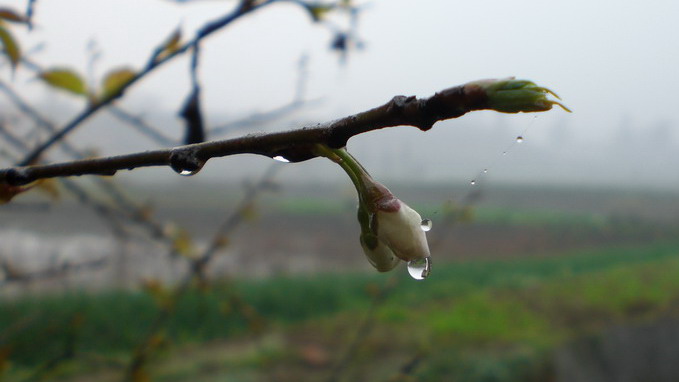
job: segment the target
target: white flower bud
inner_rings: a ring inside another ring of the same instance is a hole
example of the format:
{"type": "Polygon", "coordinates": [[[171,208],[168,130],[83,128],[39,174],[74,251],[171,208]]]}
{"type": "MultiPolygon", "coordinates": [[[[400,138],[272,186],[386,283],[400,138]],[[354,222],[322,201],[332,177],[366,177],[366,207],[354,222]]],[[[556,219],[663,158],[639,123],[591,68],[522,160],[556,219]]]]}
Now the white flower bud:
{"type": "Polygon", "coordinates": [[[377,210],[375,219],[377,223],[376,228],[377,237],[389,247],[398,258],[407,262],[424,258],[430,256],[430,253],[425,232],[421,228],[422,219],[420,215],[406,204],[392,195],[394,202],[390,203],[398,207],[394,210],[392,207],[386,210],[379,209],[377,210]]]}

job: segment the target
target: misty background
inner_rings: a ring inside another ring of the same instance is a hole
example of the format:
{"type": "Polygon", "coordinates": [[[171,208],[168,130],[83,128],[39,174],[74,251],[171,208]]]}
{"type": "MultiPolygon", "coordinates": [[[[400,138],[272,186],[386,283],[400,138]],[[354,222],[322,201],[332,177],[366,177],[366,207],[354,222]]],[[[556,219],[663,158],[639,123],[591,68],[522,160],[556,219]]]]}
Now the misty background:
{"type": "MultiPolygon", "coordinates": [[[[200,71],[203,108],[209,127],[285,105],[295,96],[300,58],[306,57],[305,99],[315,101],[276,124],[259,126],[257,130],[283,130],[323,122],[378,106],[398,94],[423,96],[476,79],[512,76],[529,79],[558,93],[573,114],[556,109],[546,113],[511,115],[483,111],[440,123],[425,134],[412,127],[398,127],[354,137],[348,147],[380,181],[452,183],[515,183],[673,190],[679,183],[677,144],[676,90],[679,86],[679,61],[676,18],[679,4],[673,1],[656,1],[651,4],[634,1],[473,1],[365,1],[357,29],[360,46],[353,46],[344,64],[329,48],[332,33],[313,24],[307,14],[294,5],[282,3],[254,13],[203,43],[200,71]],[[524,137],[524,143],[515,144],[516,136],[524,137]]],[[[187,39],[200,26],[234,6],[234,2],[205,0],[186,3],[159,0],[102,2],[71,0],[41,3],[35,20],[38,30],[19,36],[25,47],[44,46],[31,56],[41,62],[74,68],[96,82],[109,70],[123,65],[141,69],[153,48],[179,26],[187,39]]],[[[188,57],[179,58],[129,90],[119,104],[178,139],[184,129],[177,113],[189,91],[188,57]]],[[[97,149],[101,156],[156,148],[156,143],[146,140],[107,113],[98,114],[68,138],[72,142],[97,149]]],[[[50,110],[51,115],[63,123],[84,106],[82,100],[48,88],[27,71],[18,71],[14,80],[24,95],[50,110]]],[[[271,159],[243,156],[212,160],[191,182],[206,181],[217,184],[253,175],[271,159]]],[[[318,159],[286,167],[283,178],[301,182],[345,182],[343,173],[326,161],[318,159]]],[[[187,182],[166,169],[137,170],[117,177],[130,182],[187,182]]],[[[254,131],[236,131],[232,136],[254,131]]]]}

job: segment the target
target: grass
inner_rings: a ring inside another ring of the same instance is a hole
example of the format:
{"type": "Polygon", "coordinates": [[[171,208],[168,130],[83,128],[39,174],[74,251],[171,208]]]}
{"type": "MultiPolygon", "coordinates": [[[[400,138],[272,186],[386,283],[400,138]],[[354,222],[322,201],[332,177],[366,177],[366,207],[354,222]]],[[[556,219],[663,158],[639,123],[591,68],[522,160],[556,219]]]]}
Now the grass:
{"type": "MultiPolygon", "coordinates": [[[[355,367],[368,373],[371,359],[386,358],[385,368],[403,363],[405,355],[420,352],[427,355],[417,373],[424,379],[450,372],[468,376],[459,380],[512,380],[522,373],[539,369],[546,351],[575,336],[599,331],[610,324],[652,319],[668,312],[679,298],[679,242],[668,242],[577,250],[550,257],[496,261],[469,261],[436,265],[431,277],[422,283],[409,280],[401,268],[396,270],[396,282],[387,298],[376,311],[375,319],[355,367]],[[488,373],[501,379],[485,379],[488,373]]],[[[347,345],[366,314],[376,290],[391,281],[387,274],[326,274],[306,277],[245,280],[214,285],[208,290],[194,291],[180,300],[164,332],[164,339],[181,347],[212,343],[216,340],[247,341],[253,329],[284,338],[265,349],[256,347],[248,352],[246,361],[233,350],[222,354],[225,359],[241,359],[230,363],[223,359],[221,363],[236,373],[263,367],[276,370],[286,364],[286,372],[314,373],[297,355],[308,341],[316,343],[336,358],[347,345]],[[252,311],[264,319],[265,327],[253,328],[252,311]],[[237,304],[230,298],[235,292],[242,302],[237,304]]],[[[0,302],[0,350],[8,349],[11,376],[33,369],[73,346],[77,353],[123,362],[147,331],[159,309],[153,297],[147,293],[118,291],[94,295],[84,294],[28,298],[0,302]]],[[[173,360],[174,375],[190,372],[178,366],[189,359],[173,360]]],[[[77,367],[77,357],[75,371],[84,372],[86,362],[77,367]]],[[[167,380],[172,380],[172,373],[166,375],[167,380]]]]}

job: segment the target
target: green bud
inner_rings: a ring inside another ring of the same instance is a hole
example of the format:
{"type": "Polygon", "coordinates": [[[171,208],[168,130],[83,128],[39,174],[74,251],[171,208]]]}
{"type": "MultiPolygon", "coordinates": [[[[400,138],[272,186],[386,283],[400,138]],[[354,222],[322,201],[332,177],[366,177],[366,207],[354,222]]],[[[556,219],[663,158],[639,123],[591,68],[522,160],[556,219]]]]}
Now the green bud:
{"type": "Polygon", "coordinates": [[[569,113],[572,111],[559,102],[546,98],[550,94],[556,98],[560,99],[554,92],[546,88],[538,86],[531,81],[525,80],[517,80],[512,77],[504,79],[496,79],[484,80],[467,83],[465,86],[470,88],[477,87],[481,88],[485,93],[487,97],[487,108],[500,112],[508,113],[529,112],[540,112],[549,110],[556,104],[569,113]]]}

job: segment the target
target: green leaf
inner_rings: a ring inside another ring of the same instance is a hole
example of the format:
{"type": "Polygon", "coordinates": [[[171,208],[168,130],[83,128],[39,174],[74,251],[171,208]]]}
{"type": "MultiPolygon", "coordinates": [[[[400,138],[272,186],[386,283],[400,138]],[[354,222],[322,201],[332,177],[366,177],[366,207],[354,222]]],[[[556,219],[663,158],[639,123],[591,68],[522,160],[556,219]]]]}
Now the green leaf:
{"type": "Polygon", "coordinates": [[[180,28],[177,28],[166,40],[163,44],[161,44],[157,50],[154,60],[159,61],[164,59],[176,52],[181,46],[181,37],[182,37],[180,28]]]}
{"type": "Polygon", "coordinates": [[[107,100],[121,96],[125,88],[130,82],[136,78],[136,72],[129,68],[121,68],[110,71],[103,79],[102,84],[100,100],[107,100]]]}
{"type": "Polygon", "coordinates": [[[67,91],[77,95],[85,96],[88,94],[86,85],[84,81],[78,73],[70,69],[64,68],[54,68],[40,73],[39,77],[48,84],[53,87],[67,91]]]}
{"type": "Polygon", "coordinates": [[[330,12],[334,7],[333,5],[319,4],[306,4],[306,8],[312,18],[313,22],[318,22],[322,21],[326,14],[330,12]]]}
{"type": "Polygon", "coordinates": [[[9,22],[21,23],[25,23],[27,22],[27,18],[8,8],[4,7],[0,7],[0,19],[5,20],[9,22]]]}
{"type": "Polygon", "coordinates": [[[0,40],[4,48],[4,52],[11,64],[13,69],[17,66],[20,60],[21,56],[19,45],[16,42],[10,31],[0,24],[0,40]]]}

